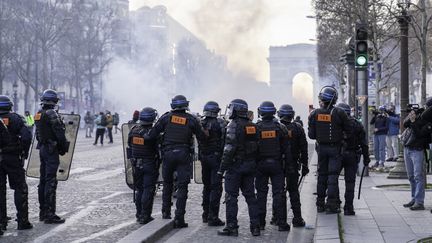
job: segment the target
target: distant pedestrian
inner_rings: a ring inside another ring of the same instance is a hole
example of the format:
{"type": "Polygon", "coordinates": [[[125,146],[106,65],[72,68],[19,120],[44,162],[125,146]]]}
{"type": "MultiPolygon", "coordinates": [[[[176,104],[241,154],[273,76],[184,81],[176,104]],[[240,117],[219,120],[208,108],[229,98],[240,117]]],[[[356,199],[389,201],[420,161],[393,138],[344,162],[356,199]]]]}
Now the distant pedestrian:
{"type": "Polygon", "coordinates": [[[303,121],[302,121],[300,116],[296,116],[294,122],[298,123],[299,124],[303,127],[303,121]]]}
{"type": "Polygon", "coordinates": [[[404,207],[408,207],[412,210],[424,210],[425,186],[425,176],[424,157],[425,149],[427,149],[431,139],[432,124],[420,118],[420,115],[413,109],[408,115],[403,124],[405,129],[401,139],[404,146],[404,157],[407,173],[411,188],[411,201],[403,205],[404,207]]]}
{"type": "Polygon", "coordinates": [[[110,139],[109,144],[112,144],[113,142],[112,130],[114,125],[113,124],[113,116],[112,116],[110,111],[107,111],[106,118],[107,122],[107,126],[106,126],[108,134],[109,139],[109,141],[110,139]]]}
{"type": "Polygon", "coordinates": [[[94,127],[95,116],[90,113],[90,111],[87,111],[85,116],[84,119],[85,124],[86,138],[91,138],[94,127]]]}
{"type": "Polygon", "coordinates": [[[33,133],[34,124],[35,124],[33,116],[31,115],[29,111],[25,111],[25,119],[26,125],[31,133],[33,133]]]}
{"type": "Polygon", "coordinates": [[[105,114],[102,112],[101,111],[95,120],[96,128],[96,136],[95,141],[93,145],[96,145],[98,141],[98,140],[100,136],[100,144],[103,145],[103,141],[104,135],[106,129],[107,121],[105,114]]]}
{"type": "Polygon", "coordinates": [[[132,120],[128,121],[128,124],[136,124],[138,122],[139,116],[140,114],[138,110],[135,110],[133,114],[132,120]]]}
{"type": "Polygon", "coordinates": [[[374,166],[374,167],[378,167],[382,168],[384,167],[385,157],[386,137],[388,132],[389,124],[388,115],[385,110],[385,106],[380,106],[378,111],[375,111],[370,123],[372,125],[374,125],[374,150],[376,162],[374,166]]]}
{"type": "Polygon", "coordinates": [[[117,134],[117,130],[121,131],[121,130],[118,126],[120,122],[119,114],[116,111],[113,116],[113,122],[115,133],[116,134],[117,134]]]}
{"type": "Polygon", "coordinates": [[[387,111],[389,123],[389,127],[386,140],[387,150],[387,160],[385,161],[397,161],[397,160],[399,153],[399,144],[398,139],[400,124],[400,115],[395,113],[395,108],[396,107],[392,106],[387,111]]]}

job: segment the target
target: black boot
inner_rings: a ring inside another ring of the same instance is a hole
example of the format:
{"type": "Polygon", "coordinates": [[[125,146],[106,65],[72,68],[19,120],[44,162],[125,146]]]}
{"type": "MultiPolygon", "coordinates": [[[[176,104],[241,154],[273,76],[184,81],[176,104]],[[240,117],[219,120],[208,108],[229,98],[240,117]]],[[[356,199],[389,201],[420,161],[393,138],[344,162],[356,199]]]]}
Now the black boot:
{"type": "Polygon", "coordinates": [[[222,230],[218,231],[218,235],[227,236],[238,236],[238,226],[228,225],[222,230]]]}
{"type": "Polygon", "coordinates": [[[41,221],[41,222],[45,220],[46,212],[44,210],[40,210],[39,215],[39,221],[41,221]]]}
{"type": "Polygon", "coordinates": [[[23,230],[32,229],[33,227],[33,225],[27,220],[25,221],[18,221],[18,225],[17,229],[19,230],[23,230]]]}
{"type": "Polygon", "coordinates": [[[188,226],[187,222],[186,224],[183,217],[176,217],[174,220],[174,228],[184,228],[188,227],[188,226]]]}
{"type": "Polygon", "coordinates": [[[45,224],[61,224],[65,222],[65,219],[61,218],[58,216],[54,214],[55,215],[49,215],[49,216],[47,215],[44,221],[45,224]]]}
{"type": "Polygon", "coordinates": [[[162,210],[162,219],[171,219],[171,208],[165,208],[163,209],[162,210]]]}
{"type": "Polygon", "coordinates": [[[327,204],[326,207],[326,214],[336,214],[340,213],[340,209],[338,205],[336,204],[327,204]]]}
{"type": "Polygon", "coordinates": [[[273,215],[270,222],[270,225],[277,225],[277,222],[275,216],[273,215]]]}
{"type": "Polygon", "coordinates": [[[204,210],[203,214],[202,215],[202,219],[203,223],[208,223],[209,219],[208,221],[209,215],[208,210],[204,210]]]}
{"type": "Polygon", "coordinates": [[[250,229],[253,236],[260,236],[260,226],[251,226],[250,229]]]}
{"type": "Polygon", "coordinates": [[[344,208],[344,215],[352,216],[356,214],[355,213],[353,205],[345,205],[344,208]]]}
{"type": "Polygon", "coordinates": [[[210,218],[208,221],[208,226],[223,226],[225,225],[225,221],[224,223],[220,218],[216,217],[214,218],[210,218]]]}
{"type": "Polygon", "coordinates": [[[285,222],[284,223],[280,223],[278,226],[278,231],[290,231],[290,225],[285,222]]]}
{"type": "Polygon", "coordinates": [[[144,215],[146,216],[142,216],[139,220],[138,222],[141,224],[146,224],[152,221],[153,219],[154,221],[154,218],[148,215],[144,215]]]}
{"type": "Polygon", "coordinates": [[[302,217],[301,210],[300,208],[296,208],[292,210],[294,211],[293,212],[294,216],[292,222],[293,227],[303,227],[305,226],[305,222],[303,218],[302,217]]]}
{"type": "Polygon", "coordinates": [[[320,213],[325,212],[326,209],[324,200],[320,198],[317,198],[316,204],[317,208],[317,212],[320,213]]]}

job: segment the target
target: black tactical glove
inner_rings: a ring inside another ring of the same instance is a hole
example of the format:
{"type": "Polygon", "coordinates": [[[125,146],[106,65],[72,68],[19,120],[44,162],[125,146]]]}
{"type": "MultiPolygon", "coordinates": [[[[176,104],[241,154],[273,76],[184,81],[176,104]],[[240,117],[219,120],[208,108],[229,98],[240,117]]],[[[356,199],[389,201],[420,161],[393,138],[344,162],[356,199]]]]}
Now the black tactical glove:
{"type": "Polygon", "coordinates": [[[306,176],[309,172],[309,168],[305,165],[303,165],[302,168],[302,173],[301,171],[302,176],[306,176]]]}
{"type": "Polygon", "coordinates": [[[368,167],[368,166],[370,162],[370,158],[368,157],[364,157],[363,162],[364,166],[367,167],[368,167]]]}

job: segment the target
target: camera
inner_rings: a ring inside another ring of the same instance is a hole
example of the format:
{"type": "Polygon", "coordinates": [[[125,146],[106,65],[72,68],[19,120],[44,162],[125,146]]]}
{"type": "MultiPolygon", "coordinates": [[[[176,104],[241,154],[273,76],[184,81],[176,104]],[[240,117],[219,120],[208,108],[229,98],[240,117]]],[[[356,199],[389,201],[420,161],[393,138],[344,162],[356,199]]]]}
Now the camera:
{"type": "Polygon", "coordinates": [[[408,104],[407,107],[406,112],[409,113],[412,111],[413,111],[417,114],[415,115],[420,115],[426,110],[423,108],[419,106],[421,105],[417,104],[408,104]]]}

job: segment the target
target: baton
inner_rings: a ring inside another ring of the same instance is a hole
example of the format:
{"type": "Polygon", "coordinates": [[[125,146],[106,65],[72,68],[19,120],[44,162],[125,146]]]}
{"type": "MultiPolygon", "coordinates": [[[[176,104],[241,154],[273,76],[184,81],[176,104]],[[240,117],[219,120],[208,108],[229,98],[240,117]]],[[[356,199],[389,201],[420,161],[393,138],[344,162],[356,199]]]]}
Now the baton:
{"type": "Polygon", "coordinates": [[[302,175],[298,183],[298,188],[301,184],[301,183],[305,176],[303,175],[302,175]]]}
{"type": "Polygon", "coordinates": [[[366,167],[365,165],[362,170],[360,181],[359,185],[358,196],[358,200],[360,200],[361,189],[362,183],[363,178],[366,167]]]}

